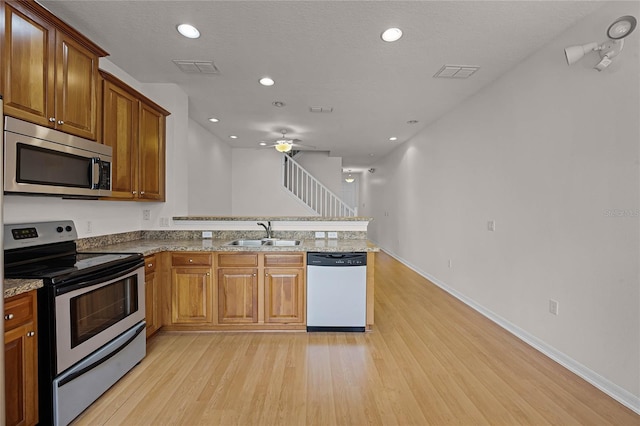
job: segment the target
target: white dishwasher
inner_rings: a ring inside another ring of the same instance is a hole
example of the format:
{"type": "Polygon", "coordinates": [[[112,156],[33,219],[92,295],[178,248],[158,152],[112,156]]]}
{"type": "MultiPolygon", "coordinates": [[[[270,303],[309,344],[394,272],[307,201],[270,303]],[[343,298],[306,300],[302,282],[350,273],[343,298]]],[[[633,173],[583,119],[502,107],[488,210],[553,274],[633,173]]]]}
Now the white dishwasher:
{"type": "Polygon", "coordinates": [[[335,253],[309,252],[307,256],[307,331],[341,331],[364,332],[366,324],[366,253],[335,253]]]}

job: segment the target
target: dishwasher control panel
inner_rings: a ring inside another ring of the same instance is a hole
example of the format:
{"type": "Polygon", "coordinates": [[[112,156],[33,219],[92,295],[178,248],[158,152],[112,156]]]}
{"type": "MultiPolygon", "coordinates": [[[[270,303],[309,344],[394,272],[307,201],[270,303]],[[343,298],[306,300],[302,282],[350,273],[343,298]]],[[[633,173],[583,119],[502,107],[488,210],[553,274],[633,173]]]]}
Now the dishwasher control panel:
{"type": "Polygon", "coordinates": [[[359,252],[347,252],[343,253],[337,252],[332,252],[328,253],[322,252],[310,252],[307,256],[307,266],[333,266],[337,267],[344,266],[366,266],[367,257],[367,253],[359,252]]]}

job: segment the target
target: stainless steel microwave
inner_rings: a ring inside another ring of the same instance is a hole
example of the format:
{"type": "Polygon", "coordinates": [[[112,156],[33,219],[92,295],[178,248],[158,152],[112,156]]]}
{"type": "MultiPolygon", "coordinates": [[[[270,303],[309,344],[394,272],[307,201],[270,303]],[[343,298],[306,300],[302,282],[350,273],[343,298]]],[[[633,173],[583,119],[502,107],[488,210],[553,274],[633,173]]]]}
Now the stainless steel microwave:
{"type": "Polygon", "coordinates": [[[5,117],[4,130],[4,193],[9,194],[13,193],[26,194],[40,194],[76,198],[95,198],[111,195],[111,180],[112,148],[99,143],[10,117],[5,117]]]}

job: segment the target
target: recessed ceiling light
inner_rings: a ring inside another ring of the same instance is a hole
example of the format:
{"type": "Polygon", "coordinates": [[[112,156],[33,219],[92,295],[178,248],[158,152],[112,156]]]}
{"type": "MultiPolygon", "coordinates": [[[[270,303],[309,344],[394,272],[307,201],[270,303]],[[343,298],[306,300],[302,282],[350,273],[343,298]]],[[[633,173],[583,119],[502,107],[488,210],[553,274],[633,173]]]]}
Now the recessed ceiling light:
{"type": "Polygon", "coordinates": [[[181,24],[176,27],[178,32],[185,37],[192,39],[196,39],[200,37],[200,33],[198,29],[195,27],[189,24],[181,24]]]}
{"type": "Polygon", "coordinates": [[[268,77],[264,77],[259,80],[259,81],[261,85],[266,86],[271,86],[275,84],[274,80],[268,77]]]}
{"type": "Polygon", "coordinates": [[[381,36],[382,40],[386,42],[394,42],[398,40],[402,37],[402,31],[398,28],[390,28],[386,30],[381,34],[381,36]]]}
{"type": "Polygon", "coordinates": [[[230,135],[232,136],[228,136],[232,139],[236,139],[239,137],[235,135],[230,135]]]}
{"type": "Polygon", "coordinates": [[[210,122],[215,123],[219,122],[219,119],[215,118],[216,117],[212,117],[208,119],[210,122]]]}
{"type": "Polygon", "coordinates": [[[263,146],[267,146],[267,142],[262,141],[258,143],[260,144],[258,145],[263,146]]]}
{"type": "Polygon", "coordinates": [[[395,141],[399,138],[395,137],[390,137],[389,140],[391,141],[395,141]]]}

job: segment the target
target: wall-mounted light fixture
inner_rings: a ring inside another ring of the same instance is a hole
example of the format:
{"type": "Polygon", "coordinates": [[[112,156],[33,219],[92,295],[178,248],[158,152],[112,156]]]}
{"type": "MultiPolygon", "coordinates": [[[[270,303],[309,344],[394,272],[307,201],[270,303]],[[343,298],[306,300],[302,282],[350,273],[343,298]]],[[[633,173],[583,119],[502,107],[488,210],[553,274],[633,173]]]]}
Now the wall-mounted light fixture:
{"type": "Polygon", "coordinates": [[[571,46],[565,49],[565,55],[568,65],[572,65],[581,59],[587,54],[594,51],[598,51],[600,55],[601,60],[594,68],[599,71],[602,71],[612,63],[612,59],[622,51],[624,44],[624,38],[631,34],[637,25],[637,21],[635,17],[629,15],[623,16],[614,21],[609,27],[606,33],[609,39],[601,44],[594,42],[581,45],[571,46]]]}

